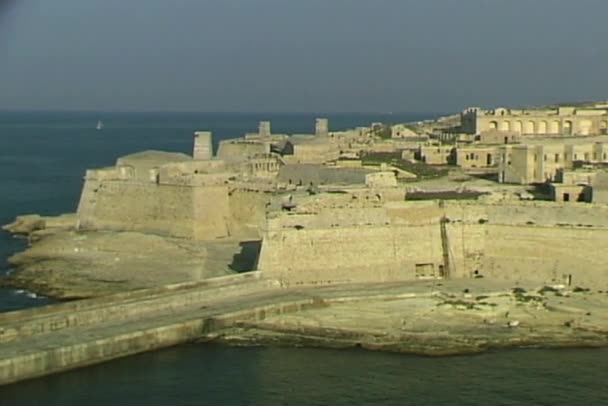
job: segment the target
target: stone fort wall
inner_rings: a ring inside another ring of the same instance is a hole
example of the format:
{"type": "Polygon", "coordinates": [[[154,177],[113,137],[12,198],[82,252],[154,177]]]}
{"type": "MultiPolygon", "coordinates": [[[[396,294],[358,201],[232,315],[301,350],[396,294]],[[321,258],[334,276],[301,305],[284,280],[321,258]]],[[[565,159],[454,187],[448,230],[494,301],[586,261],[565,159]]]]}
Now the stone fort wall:
{"type": "Polygon", "coordinates": [[[314,216],[289,216],[271,221],[263,242],[258,269],[286,284],[391,281],[400,281],[447,277],[458,278],[487,277],[518,281],[530,281],[542,284],[570,283],[581,286],[608,286],[608,254],[606,250],[608,238],[608,206],[575,205],[564,207],[554,204],[516,202],[511,204],[492,205],[478,203],[446,202],[442,205],[436,202],[397,203],[393,202],[384,207],[384,215],[374,208],[368,215],[361,209],[350,212],[351,216],[344,226],[337,223],[341,220],[330,215],[314,216]]]}
{"type": "Polygon", "coordinates": [[[201,186],[177,185],[115,180],[86,179],[78,209],[79,229],[86,229],[146,232],[181,238],[191,238],[199,240],[213,239],[222,237],[239,236],[247,238],[259,238],[258,231],[263,222],[263,215],[266,203],[269,199],[268,195],[259,192],[234,190],[228,185],[207,185],[201,186]]]}

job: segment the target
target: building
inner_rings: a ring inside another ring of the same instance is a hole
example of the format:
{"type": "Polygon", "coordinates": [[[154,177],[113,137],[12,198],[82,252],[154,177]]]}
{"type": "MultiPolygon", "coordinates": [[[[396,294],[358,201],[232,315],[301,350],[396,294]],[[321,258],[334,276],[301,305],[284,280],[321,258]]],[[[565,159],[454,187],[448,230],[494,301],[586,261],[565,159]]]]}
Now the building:
{"type": "Polygon", "coordinates": [[[524,135],[577,135],[584,136],[608,134],[608,105],[597,103],[578,107],[574,106],[562,106],[553,108],[523,109],[515,109],[499,108],[491,110],[485,110],[478,108],[468,108],[461,113],[461,130],[466,133],[475,134],[490,130],[509,131],[524,135]]]}
{"type": "Polygon", "coordinates": [[[340,152],[338,146],[327,137],[320,137],[309,135],[292,135],[287,142],[283,150],[283,156],[286,162],[291,163],[307,163],[314,164],[335,161],[339,158],[340,152]]]}
{"type": "Polygon", "coordinates": [[[551,184],[551,195],[553,200],[560,203],[571,202],[579,202],[600,203],[604,204],[608,203],[608,173],[606,165],[602,164],[584,165],[574,169],[565,169],[560,171],[557,182],[551,184]]]}
{"type": "Polygon", "coordinates": [[[430,165],[446,165],[454,163],[455,159],[454,154],[455,154],[455,150],[454,146],[450,145],[428,145],[424,146],[419,147],[415,157],[418,160],[430,165]]]}
{"type": "Polygon", "coordinates": [[[603,163],[608,162],[608,137],[565,138],[544,138],[532,139],[521,144],[499,146],[499,181],[503,183],[528,184],[536,183],[553,182],[557,181],[561,170],[574,168],[574,162],[597,163],[603,163]]]}
{"type": "Polygon", "coordinates": [[[499,160],[499,151],[497,146],[487,145],[473,145],[467,146],[457,147],[455,151],[456,157],[456,164],[460,167],[464,169],[491,168],[497,168],[499,160]]]}

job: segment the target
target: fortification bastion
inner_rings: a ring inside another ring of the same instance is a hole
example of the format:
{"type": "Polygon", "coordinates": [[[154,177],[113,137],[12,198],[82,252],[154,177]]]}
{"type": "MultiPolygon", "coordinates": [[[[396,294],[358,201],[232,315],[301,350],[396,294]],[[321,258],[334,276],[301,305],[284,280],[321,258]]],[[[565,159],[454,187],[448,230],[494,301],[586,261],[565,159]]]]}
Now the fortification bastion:
{"type": "MultiPolygon", "coordinates": [[[[293,136],[273,133],[269,122],[262,122],[257,133],[221,142],[217,156],[213,152],[210,132],[196,132],[192,155],[159,151],[145,151],[118,158],[114,167],[87,170],[77,212],[58,217],[22,216],[4,229],[28,237],[28,249],[9,258],[16,269],[3,283],[64,299],[98,298],[99,302],[82,301],[82,309],[102,307],[110,328],[96,327],[95,334],[105,339],[103,349],[120,355],[110,331],[121,330],[120,343],[132,343],[134,353],[196,339],[243,343],[275,343],[347,346],[438,354],[526,344],[575,345],[605,345],[608,329],[606,315],[608,284],[608,205],[601,203],[541,201],[529,186],[503,184],[450,167],[438,169],[410,157],[413,144],[429,142],[415,129],[454,125],[454,117],[400,127],[396,132],[380,125],[339,132],[329,131],[327,119],[317,120],[314,134],[293,136]],[[152,341],[137,342],[138,326],[144,325],[152,341]],[[137,307],[139,300],[155,304],[158,314],[137,307]],[[125,307],[132,312],[122,320],[115,309],[125,307]],[[385,139],[397,132],[398,142],[385,139]]],[[[36,325],[38,318],[62,321],[54,341],[63,352],[62,329],[88,330],[87,316],[78,315],[76,327],[64,311],[52,309],[5,317],[18,332],[21,318],[26,326],[36,325]]],[[[26,366],[29,374],[42,374],[31,359],[6,357],[0,364],[13,371],[26,366]]],[[[55,366],[55,352],[42,348],[31,351],[58,369],[78,366],[65,357],[55,366]]],[[[87,362],[86,352],[78,351],[79,362],[87,362]]],[[[34,330],[32,342],[44,341],[34,330]]]]}

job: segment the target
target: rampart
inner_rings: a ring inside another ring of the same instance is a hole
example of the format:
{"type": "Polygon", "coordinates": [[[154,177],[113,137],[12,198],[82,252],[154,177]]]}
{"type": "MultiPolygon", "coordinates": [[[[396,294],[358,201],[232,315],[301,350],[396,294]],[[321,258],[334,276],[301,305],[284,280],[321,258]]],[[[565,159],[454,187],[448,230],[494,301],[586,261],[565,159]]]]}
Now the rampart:
{"type": "Polygon", "coordinates": [[[435,278],[461,278],[484,277],[551,284],[575,284],[583,286],[608,286],[606,242],[608,235],[608,206],[581,204],[563,206],[547,202],[517,202],[492,205],[478,202],[428,202],[389,202],[380,207],[361,208],[319,209],[317,213],[282,215],[269,221],[262,245],[258,269],[268,276],[277,278],[284,284],[315,284],[345,282],[399,281],[435,278]]]}
{"type": "Polygon", "coordinates": [[[251,187],[243,189],[229,183],[227,178],[221,174],[201,174],[177,177],[163,178],[163,182],[146,182],[135,180],[125,180],[102,176],[90,170],[85,181],[78,209],[79,229],[137,231],[169,236],[202,240],[245,234],[249,236],[257,235],[257,230],[263,222],[265,205],[270,199],[270,195],[251,187]]]}

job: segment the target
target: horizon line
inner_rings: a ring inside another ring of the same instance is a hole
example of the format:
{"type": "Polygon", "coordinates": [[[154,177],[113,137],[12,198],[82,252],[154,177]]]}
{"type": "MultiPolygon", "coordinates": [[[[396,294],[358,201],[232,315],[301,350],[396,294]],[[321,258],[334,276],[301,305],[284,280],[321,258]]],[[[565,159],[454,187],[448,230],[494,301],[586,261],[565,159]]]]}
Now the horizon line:
{"type": "Polygon", "coordinates": [[[425,115],[448,114],[458,114],[439,111],[345,111],[297,111],[280,110],[274,111],[270,110],[260,111],[235,111],[223,110],[213,111],[191,110],[97,110],[85,109],[81,110],[71,109],[0,109],[0,113],[68,113],[101,114],[217,114],[221,115],[238,114],[258,115],[273,114],[291,114],[312,115],[316,114],[321,115],[325,114],[332,115],[344,115],[348,114],[367,115],[425,115]]]}

